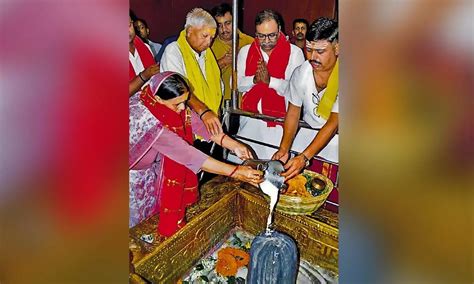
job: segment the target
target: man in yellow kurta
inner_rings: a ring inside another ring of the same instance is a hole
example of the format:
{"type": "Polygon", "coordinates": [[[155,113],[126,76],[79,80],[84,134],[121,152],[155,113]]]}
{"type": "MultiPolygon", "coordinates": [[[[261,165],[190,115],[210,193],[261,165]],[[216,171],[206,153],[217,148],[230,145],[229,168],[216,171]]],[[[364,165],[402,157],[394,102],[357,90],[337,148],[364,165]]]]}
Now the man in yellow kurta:
{"type": "MultiPolygon", "coordinates": [[[[231,99],[231,89],[230,84],[232,72],[232,35],[233,37],[232,28],[232,8],[228,3],[224,3],[215,7],[210,11],[217,23],[218,33],[216,38],[211,48],[217,60],[217,62],[221,71],[221,75],[224,85],[224,99],[231,99]]],[[[254,39],[238,30],[238,41],[237,45],[239,50],[244,46],[252,43],[254,39]]]]}

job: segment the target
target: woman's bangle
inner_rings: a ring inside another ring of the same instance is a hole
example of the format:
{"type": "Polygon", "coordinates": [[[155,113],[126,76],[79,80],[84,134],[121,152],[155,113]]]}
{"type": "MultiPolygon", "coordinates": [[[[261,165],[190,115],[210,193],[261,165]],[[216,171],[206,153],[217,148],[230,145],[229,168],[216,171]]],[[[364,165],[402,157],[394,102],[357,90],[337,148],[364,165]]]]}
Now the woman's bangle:
{"type": "Polygon", "coordinates": [[[206,113],[212,110],[208,109],[207,109],[201,113],[199,117],[200,117],[201,121],[202,120],[202,116],[206,113]]]}
{"type": "Polygon", "coordinates": [[[142,72],[140,72],[139,75],[140,78],[143,82],[144,84],[146,81],[142,76],[142,72]]]}
{"type": "Polygon", "coordinates": [[[232,177],[239,167],[239,166],[238,164],[230,174],[229,177],[232,177]]]}
{"type": "Polygon", "coordinates": [[[220,142],[220,146],[223,147],[223,143],[222,145],[223,139],[226,138],[224,137],[228,135],[224,134],[223,135],[221,138],[220,142]]]}

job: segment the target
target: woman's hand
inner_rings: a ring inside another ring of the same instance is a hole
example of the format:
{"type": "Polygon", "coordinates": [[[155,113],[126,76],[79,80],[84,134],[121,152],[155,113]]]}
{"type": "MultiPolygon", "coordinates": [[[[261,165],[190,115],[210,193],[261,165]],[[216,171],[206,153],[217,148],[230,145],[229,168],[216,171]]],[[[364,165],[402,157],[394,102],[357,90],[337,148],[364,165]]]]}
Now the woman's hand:
{"type": "Polygon", "coordinates": [[[260,183],[263,182],[263,172],[258,170],[253,169],[249,166],[237,166],[237,168],[234,173],[230,176],[239,180],[250,183],[256,186],[260,183]]]}
{"type": "Polygon", "coordinates": [[[254,157],[249,147],[248,146],[229,136],[223,133],[219,138],[216,137],[210,138],[214,141],[219,145],[224,148],[228,149],[234,153],[239,159],[243,160],[254,159],[254,157]]]}
{"type": "Polygon", "coordinates": [[[239,159],[243,160],[254,159],[253,155],[247,146],[241,143],[237,142],[237,146],[233,149],[233,151],[239,159]]]}

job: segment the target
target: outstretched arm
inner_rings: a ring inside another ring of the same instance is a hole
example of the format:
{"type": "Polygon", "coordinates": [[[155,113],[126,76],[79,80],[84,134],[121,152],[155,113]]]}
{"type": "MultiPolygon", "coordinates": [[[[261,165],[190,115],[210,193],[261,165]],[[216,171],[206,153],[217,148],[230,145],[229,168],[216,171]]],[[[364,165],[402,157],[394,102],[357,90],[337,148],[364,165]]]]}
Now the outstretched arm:
{"type": "Polygon", "coordinates": [[[210,157],[203,163],[202,170],[212,173],[232,177],[242,181],[251,183],[255,185],[259,183],[263,182],[263,172],[253,169],[248,166],[237,166],[221,162],[210,157]]]}
{"type": "Polygon", "coordinates": [[[289,151],[291,148],[292,143],[298,128],[298,124],[301,110],[301,107],[296,106],[289,102],[288,103],[288,108],[284,123],[284,130],[282,139],[280,145],[279,150],[272,156],[272,160],[279,160],[285,163],[288,161],[289,155],[289,151]]]}
{"type": "Polygon", "coordinates": [[[284,166],[286,170],[285,172],[281,174],[286,180],[290,179],[298,174],[305,166],[306,162],[317,154],[326,146],[337,131],[338,127],[338,113],[332,112],[328,120],[317,134],[309,146],[299,155],[289,160],[284,166]]]}
{"type": "Polygon", "coordinates": [[[205,125],[206,128],[211,135],[217,135],[223,132],[221,123],[217,115],[195,96],[191,94],[188,104],[191,108],[193,110],[197,113],[205,125]]]}
{"type": "Polygon", "coordinates": [[[222,147],[228,149],[236,154],[236,155],[239,159],[244,160],[253,159],[254,157],[248,146],[247,146],[224,133],[220,133],[222,134],[216,135],[211,137],[212,142],[213,141],[222,147]]]}

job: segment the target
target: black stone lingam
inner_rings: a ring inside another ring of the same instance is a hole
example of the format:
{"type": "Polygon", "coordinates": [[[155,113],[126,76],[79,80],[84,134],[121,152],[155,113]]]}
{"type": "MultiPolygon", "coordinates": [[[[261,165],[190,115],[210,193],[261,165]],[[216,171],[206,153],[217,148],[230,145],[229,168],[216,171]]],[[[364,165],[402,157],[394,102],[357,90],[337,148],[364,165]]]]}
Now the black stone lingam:
{"type": "Polygon", "coordinates": [[[266,231],[255,237],[251,245],[250,254],[250,261],[248,269],[247,282],[251,284],[294,284],[297,276],[298,256],[297,246],[291,237],[282,233],[275,231],[266,231]]]}

